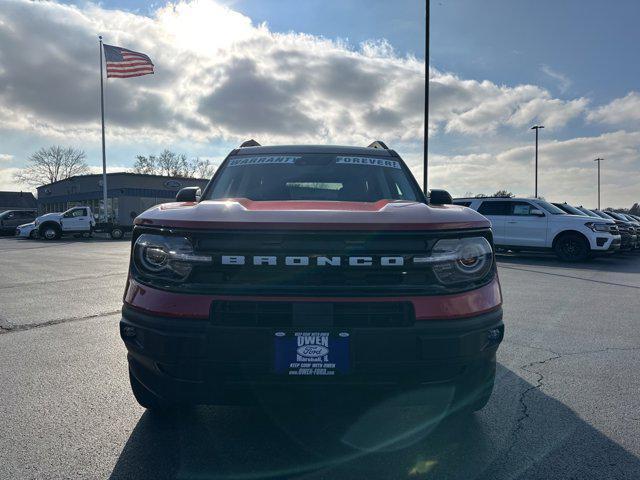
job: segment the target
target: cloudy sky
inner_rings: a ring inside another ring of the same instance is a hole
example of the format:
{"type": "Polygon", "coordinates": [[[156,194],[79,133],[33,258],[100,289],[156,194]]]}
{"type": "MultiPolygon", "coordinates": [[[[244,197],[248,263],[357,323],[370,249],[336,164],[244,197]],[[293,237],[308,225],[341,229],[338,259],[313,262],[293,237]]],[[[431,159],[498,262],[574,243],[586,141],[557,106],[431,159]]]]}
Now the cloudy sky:
{"type": "MultiPolygon", "coordinates": [[[[165,148],[218,161],[242,141],[254,137],[263,144],[296,143],[368,144],[372,139],[383,139],[403,156],[419,179],[422,175],[423,88],[424,84],[424,1],[412,0],[235,0],[147,1],[138,0],[68,1],[0,0],[0,189],[20,189],[11,178],[31,152],[54,143],[86,150],[90,166],[100,166],[99,82],[97,34],[103,34],[105,42],[148,53],[156,65],[156,74],[132,79],[108,79],[105,92],[109,169],[120,170],[130,167],[136,154],[154,154],[165,148]]],[[[603,156],[603,204],[625,207],[640,199],[640,65],[631,54],[639,43],[640,1],[521,0],[432,0],[430,159],[431,187],[445,188],[458,195],[507,189],[524,196],[533,194],[533,124],[542,122],[539,189],[545,198],[589,205],[596,203],[594,157],[603,156]]]]}

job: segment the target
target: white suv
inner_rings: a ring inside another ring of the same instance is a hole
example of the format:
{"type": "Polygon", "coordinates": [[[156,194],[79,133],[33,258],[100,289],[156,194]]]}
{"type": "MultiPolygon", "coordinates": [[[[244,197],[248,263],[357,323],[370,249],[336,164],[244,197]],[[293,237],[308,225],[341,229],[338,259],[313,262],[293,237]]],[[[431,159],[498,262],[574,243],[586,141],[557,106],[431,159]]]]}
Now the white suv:
{"type": "Polygon", "coordinates": [[[477,211],[487,217],[491,222],[495,246],[515,251],[553,250],[560,259],[567,261],[580,261],[588,258],[595,253],[619,250],[621,238],[614,221],[596,220],[588,216],[572,215],[545,201],[539,199],[517,198],[460,198],[454,200],[454,204],[465,206],[477,211]]]}

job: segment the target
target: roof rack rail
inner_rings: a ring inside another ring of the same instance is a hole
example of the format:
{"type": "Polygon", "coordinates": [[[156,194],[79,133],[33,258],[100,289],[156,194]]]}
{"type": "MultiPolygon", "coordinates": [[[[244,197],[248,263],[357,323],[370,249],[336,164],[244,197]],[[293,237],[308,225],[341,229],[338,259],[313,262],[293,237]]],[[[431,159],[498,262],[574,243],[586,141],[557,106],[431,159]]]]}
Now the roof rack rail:
{"type": "Polygon", "coordinates": [[[251,139],[242,143],[239,148],[261,146],[258,142],[253,139],[251,139]]]}
{"type": "Polygon", "coordinates": [[[385,143],[381,141],[377,140],[373,142],[366,148],[370,148],[383,149],[388,150],[389,149],[385,143]]]}

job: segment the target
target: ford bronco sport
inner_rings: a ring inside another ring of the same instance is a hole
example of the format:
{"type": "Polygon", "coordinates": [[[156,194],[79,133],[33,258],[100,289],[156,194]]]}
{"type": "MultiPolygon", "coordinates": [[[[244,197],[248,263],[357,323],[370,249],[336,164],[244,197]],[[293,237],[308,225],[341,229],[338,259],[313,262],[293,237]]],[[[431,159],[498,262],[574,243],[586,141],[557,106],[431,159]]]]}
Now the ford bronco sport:
{"type": "Polygon", "coordinates": [[[175,202],[154,207],[136,217],[120,332],[127,349],[132,390],[140,405],[161,410],[174,404],[237,404],[298,399],[313,391],[325,398],[362,394],[367,399],[437,384],[456,386],[450,404],[468,412],[484,407],[492,391],[496,365],[496,351],[503,337],[502,302],[489,221],[477,212],[450,204],[451,198],[445,191],[432,191],[430,204],[400,156],[379,141],[367,148],[332,146],[256,146],[233,149],[202,193],[196,186],[180,190],[175,202]]]}

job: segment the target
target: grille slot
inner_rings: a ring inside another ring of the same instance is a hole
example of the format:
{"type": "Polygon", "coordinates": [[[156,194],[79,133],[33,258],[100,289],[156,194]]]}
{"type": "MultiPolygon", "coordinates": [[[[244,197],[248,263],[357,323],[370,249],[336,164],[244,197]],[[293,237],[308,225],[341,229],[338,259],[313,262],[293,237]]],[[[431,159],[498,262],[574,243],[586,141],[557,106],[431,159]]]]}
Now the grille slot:
{"type": "MultiPolygon", "coordinates": [[[[332,307],[332,315],[327,319],[332,328],[388,328],[407,327],[413,325],[415,318],[412,304],[408,302],[333,302],[332,307]]],[[[219,326],[264,327],[291,328],[295,326],[294,309],[294,302],[217,301],[212,304],[211,322],[219,326]]]]}
{"type": "Polygon", "coordinates": [[[424,234],[408,234],[389,232],[372,232],[368,233],[348,232],[306,231],[308,232],[217,232],[212,235],[194,237],[196,250],[205,253],[236,252],[249,252],[253,255],[278,253],[285,252],[289,255],[313,253],[351,255],[360,253],[375,254],[388,254],[392,252],[410,253],[415,252],[423,252],[432,246],[434,241],[424,234]]]}

